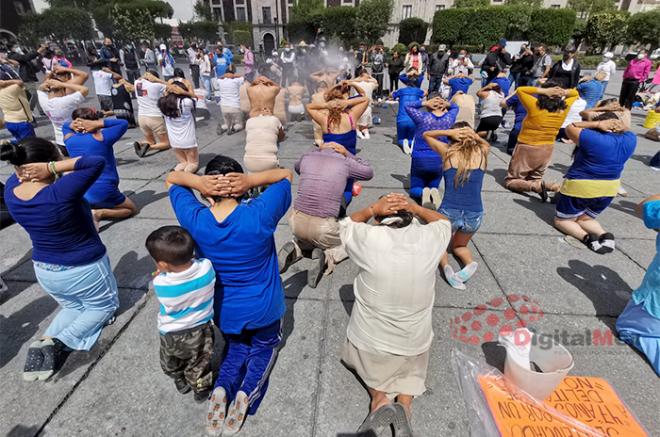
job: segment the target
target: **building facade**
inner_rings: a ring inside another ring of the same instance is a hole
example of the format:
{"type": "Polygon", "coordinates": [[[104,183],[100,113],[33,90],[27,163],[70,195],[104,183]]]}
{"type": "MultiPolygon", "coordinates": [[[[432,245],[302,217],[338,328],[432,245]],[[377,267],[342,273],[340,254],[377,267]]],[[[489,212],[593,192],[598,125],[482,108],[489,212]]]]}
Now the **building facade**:
{"type": "Polygon", "coordinates": [[[25,14],[34,12],[34,6],[31,0],[0,0],[0,39],[10,38],[14,39],[20,24],[20,17],[25,14]]]}

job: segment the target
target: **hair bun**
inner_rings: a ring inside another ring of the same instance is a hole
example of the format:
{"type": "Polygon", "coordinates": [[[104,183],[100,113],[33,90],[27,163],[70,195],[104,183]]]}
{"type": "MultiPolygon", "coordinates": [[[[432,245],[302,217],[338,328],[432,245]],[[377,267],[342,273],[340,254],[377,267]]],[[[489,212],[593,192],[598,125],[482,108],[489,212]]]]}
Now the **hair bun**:
{"type": "Polygon", "coordinates": [[[8,142],[0,146],[0,160],[9,162],[11,165],[19,166],[25,163],[26,157],[26,153],[24,149],[18,145],[8,142]]]}

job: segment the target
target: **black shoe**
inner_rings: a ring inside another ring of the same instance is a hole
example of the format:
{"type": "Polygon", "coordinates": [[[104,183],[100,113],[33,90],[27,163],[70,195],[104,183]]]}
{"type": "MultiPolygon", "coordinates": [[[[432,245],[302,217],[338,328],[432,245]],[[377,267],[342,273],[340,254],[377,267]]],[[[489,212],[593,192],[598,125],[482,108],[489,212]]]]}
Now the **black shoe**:
{"type": "Polygon", "coordinates": [[[597,238],[590,234],[587,234],[582,241],[589,249],[596,253],[603,254],[611,252],[610,248],[604,248],[598,240],[597,238]]]}
{"type": "Polygon", "coordinates": [[[31,344],[28,350],[23,373],[23,379],[26,381],[34,381],[47,378],[50,374],[44,374],[41,370],[44,358],[43,353],[41,349],[42,345],[42,340],[37,340],[31,344]]]}
{"type": "Polygon", "coordinates": [[[43,372],[44,380],[49,378],[61,368],[71,350],[62,342],[56,338],[51,338],[43,341],[41,350],[44,358],[41,369],[41,372],[43,372]]]}
{"type": "Polygon", "coordinates": [[[312,252],[311,258],[314,262],[313,266],[308,270],[307,275],[307,280],[308,286],[312,288],[316,288],[323,275],[325,268],[325,254],[323,250],[316,247],[312,252]]]}
{"type": "Polygon", "coordinates": [[[144,144],[144,145],[136,141],[133,145],[134,145],[134,150],[138,157],[143,158],[146,154],[150,147],[149,144],[144,144]]]}
{"type": "Polygon", "coordinates": [[[178,379],[174,380],[174,383],[178,392],[181,394],[185,394],[189,393],[192,389],[191,388],[185,380],[186,379],[180,378],[182,379],[178,379]]]}
{"type": "Polygon", "coordinates": [[[548,192],[546,186],[545,181],[541,181],[541,191],[539,194],[542,203],[546,203],[548,200],[548,192]]]}
{"type": "Polygon", "coordinates": [[[615,240],[614,235],[608,232],[607,232],[603,234],[598,238],[598,241],[602,247],[603,253],[610,253],[614,251],[615,247],[615,240]]]}
{"type": "Polygon", "coordinates": [[[199,403],[203,403],[207,401],[209,397],[210,393],[210,390],[202,390],[204,391],[196,392],[194,394],[194,398],[195,402],[199,403]]]}
{"type": "Polygon", "coordinates": [[[282,247],[278,253],[278,262],[279,272],[283,273],[293,264],[297,261],[297,252],[295,243],[289,241],[282,247]]]}

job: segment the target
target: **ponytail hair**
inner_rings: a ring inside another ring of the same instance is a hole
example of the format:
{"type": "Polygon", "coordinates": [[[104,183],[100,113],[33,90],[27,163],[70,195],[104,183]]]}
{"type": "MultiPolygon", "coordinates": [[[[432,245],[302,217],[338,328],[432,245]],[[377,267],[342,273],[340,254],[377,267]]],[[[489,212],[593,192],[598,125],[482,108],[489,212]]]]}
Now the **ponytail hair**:
{"type": "Polygon", "coordinates": [[[20,166],[25,164],[46,162],[62,160],[62,156],[59,150],[55,144],[45,139],[36,137],[28,137],[19,144],[7,143],[0,146],[0,160],[8,162],[15,166],[20,166]]]}

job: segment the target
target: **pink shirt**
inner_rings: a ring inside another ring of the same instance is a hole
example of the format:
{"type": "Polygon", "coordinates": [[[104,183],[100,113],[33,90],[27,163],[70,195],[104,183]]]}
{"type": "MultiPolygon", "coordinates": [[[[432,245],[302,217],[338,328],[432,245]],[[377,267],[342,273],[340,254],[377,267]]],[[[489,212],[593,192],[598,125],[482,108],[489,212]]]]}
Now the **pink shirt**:
{"type": "Polygon", "coordinates": [[[640,59],[635,59],[631,60],[625,70],[623,75],[624,79],[635,79],[643,82],[648,78],[650,71],[652,63],[647,57],[640,59]]]}
{"type": "Polygon", "coordinates": [[[248,49],[248,50],[245,51],[244,58],[243,63],[244,61],[245,71],[247,73],[252,72],[254,65],[254,55],[252,51],[248,49]]]}

